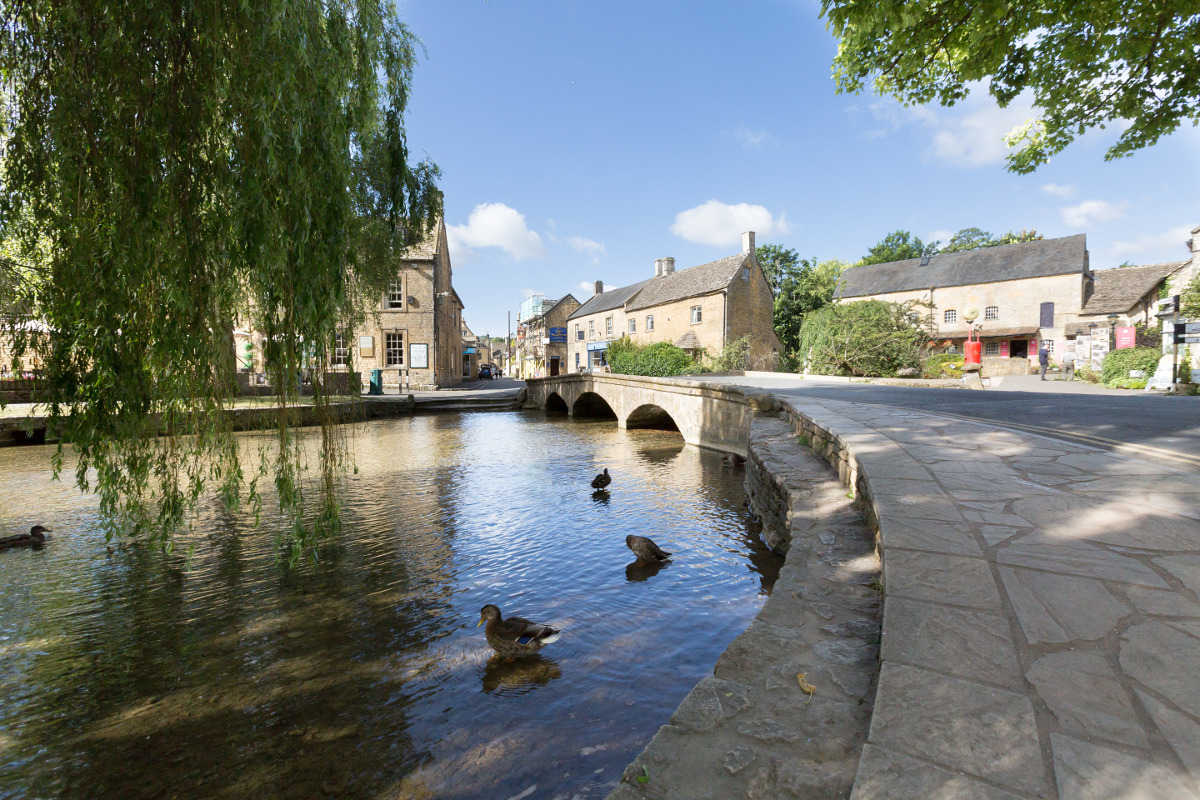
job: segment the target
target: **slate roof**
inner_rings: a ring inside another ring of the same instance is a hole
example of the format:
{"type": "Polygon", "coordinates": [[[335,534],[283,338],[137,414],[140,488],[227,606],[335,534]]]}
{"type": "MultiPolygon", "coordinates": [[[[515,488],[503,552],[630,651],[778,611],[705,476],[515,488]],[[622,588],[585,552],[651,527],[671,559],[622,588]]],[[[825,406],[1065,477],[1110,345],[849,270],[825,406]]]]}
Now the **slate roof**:
{"type": "Polygon", "coordinates": [[[859,297],[940,287],[959,286],[1085,272],[1088,263],[1085,234],[977,249],[964,252],[933,255],[925,266],[921,266],[922,258],[856,267],[845,270],[839,280],[836,296],[840,298],[859,297]]]}
{"type": "Polygon", "coordinates": [[[621,307],[640,290],[653,279],[648,279],[634,284],[594,295],[567,318],[572,319],[621,307]]]}
{"type": "Polygon", "coordinates": [[[743,252],[713,262],[681,270],[651,279],[629,304],[627,310],[634,311],[720,291],[729,285],[750,255],[743,252]]]}
{"type": "Polygon", "coordinates": [[[676,347],[686,350],[700,349],[700,344],[694,332],[689,330],[674,343],[676,347]]]}
{"type": "Polygon", "coordinates": [[[1094,291],[1081,312],[1082,315],[1089,315],[1126,312],[1157,287],[1163,279],[1187,265],[1189,261],[1179,261],[1099,270],[1094,273],[1094,291]]]}

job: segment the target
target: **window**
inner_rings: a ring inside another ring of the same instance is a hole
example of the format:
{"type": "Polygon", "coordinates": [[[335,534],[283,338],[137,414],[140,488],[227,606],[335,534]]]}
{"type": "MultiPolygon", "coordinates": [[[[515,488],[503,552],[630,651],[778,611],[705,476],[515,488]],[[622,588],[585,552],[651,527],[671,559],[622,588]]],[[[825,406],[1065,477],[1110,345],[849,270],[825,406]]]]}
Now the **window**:
{"type": "Polygon", "coordinates": [[[606,332],[606,338],[613,338],[613,318],[611,315],[605,318],[606,332]]]}
{"type": "Polygon", "coordinates": [[[575,363],[576,371],[579,371],[581,358],[581,354],[577,351],[575,354],[575,363]]]}
{"type": "Polygon", "coordinates": [[[1054,355],[1055,351],[1055,340],[1042,340],[1041,344],[1045,347],[1049,355],[1054,355]]]}
{"type": "Polygon", "coordinates": [[[636,333],[636,319],[631,317],[628,321],[628,331],[631,335],[636,333]]]}
{"type": "Polygon", "coordinates": [[[648,331],[654,331],[654,315],[646,315],[645,330],[648,331]]]}
{"type": "Polygon", "coordinates": [[[999,310],[997,306],[989,306],[985,308],[984,320],[997,320],[999,317],[999,310]]]}
{"type": "Polygon", "coordinates": [[[575,340],[579,341],[584,339],[584,333],[577,322],[575,325],[575,340]]]}
{"type": "Polygon", "coordinates": [[[595,339],[595,320],[589,320],[588,327],[588,339],[595,339]]]}
{"type": "Polygon", "coordinates": [[[701,306],[694,306],[690,308],[691,316],[691,324],[699,324],[702,320],[702,313],[701,306]]]}
{"type": "Polygon", "coordinates": [[[947,309],[944,313],[944,322],[949,323],[957,322],[957,313],[956,309],[947,309]]]}
{"type": "Polygon", "coordinates": [[[742,279],[745,283],[749,281],[750,274],[750,270],[747,268],[743,268],[742,273],[742,279]]]}
{"type": "Polygon", "coordinates": [[[1054,302],[1043,302],[1040,307],[1040,328],[1054,328],[1054,302]]]}
{"type": "Polygon", "coordinates": [[[392,309],[404,308],[404,295],[402,282],[398,281],[391,284],[389,288],[385,304],[387,308],[392,309]]]}
{"type": "Polygon", "coordinates": [[[385,333],[385,367],[400,367],[404,366],[404,334],[397,332],[385,333]]]}
{"type": "Polygon", "coordinates": [[[991,342],[985,342],[983,348],[983,355],[988,356],[999,356],[1000,352],[1000,342],[989,341],[991,342]]]}
{"type": "Polygon", "coordinates": [[[335,338],[332,364],[339,366],[345,366],[349,364],[349,355],[348,338],[345,333],[339,332],[335,334],[335,338]]]}

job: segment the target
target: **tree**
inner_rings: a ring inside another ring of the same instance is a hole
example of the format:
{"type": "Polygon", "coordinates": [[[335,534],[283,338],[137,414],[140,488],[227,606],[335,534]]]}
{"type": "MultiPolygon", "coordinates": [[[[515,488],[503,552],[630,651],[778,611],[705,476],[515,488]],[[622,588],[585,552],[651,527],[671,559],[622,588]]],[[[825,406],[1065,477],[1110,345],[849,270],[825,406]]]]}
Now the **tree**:
{"type": "Polygon", "coordinates": [[[1180,315],[1184,318],[1190,320],[1200,320],[1200,273],[1180,291],[1180,315]]]}
{"type": "Polygon", "coordinates": [[[858,266],[904,260],[930,255],[936,250],[936,245],[927,245],[919,238],[907,231],[901,230],[896,230],[887,235],[869,250],[867,255],[862,258],[856,265],[858,266]]]}
{"type": "MultiPolygon", "coordinates": [[[[0,240],[50,243],[45,279],[29,314],[42,317],[54,333],[43,359],[51,424],[76,451],[75,484],[98,493],[107,536],[144,532],[165,545],[215,483],[226,503],[238,503],[246,484],[226,409],[234,384],[233,319],[253,317],[267,334],[266,364],[278,393],[278,452],[262,465],[291,521],[291,558],[338,525],[336,487],[345,454],[318,380],[315,401],[324,423],[315,485],[300,481],[308,464],[287,423],[299,369],[329,364],[330,350],[361,293],[380,283],[402,249],[431,227],[440,208],[434,164],[409,165],[403,125],[417,42],[385,0],[215,2],[126,4],[118,10],[81,0],[0,4],[0,74],[3,78],[5,190],[0,196],[0,240]]],[[[248,484],[251,503],[258,499],[256,477],[248,484]]],[[[61,447],[53,460],[56,473],[64,466],[61,447]]]]}
{"type": "Polygon", "coordinates": [[[773,296],[778,297],[785,277],[794,273],[799,266],[800,260],[796,251],[792,249],[773,244],[765,244],[757,247],[755,253],[758,262],[763,271],[773,296]]]}
{"type": "Polygon", "coordinates": [[[774,303],[774,325],[776,333],[782,344],[784,353],[795,353],[799,347],[801,331],[805,320],[809,314],[831,303],[840,273],[850,265],[837,259],[817,263],[815,258],[799,261],[799,268],[785,278],[779,294],[774,303]]]}
{"type": "Polygon", "coordinates": [[[927,342],[926,325],[916,303],[901,304],[875,300],[853,302],[828,305],[809,316],[803,328],[799,354],[813,373],[858,376],[891,376],[904,367],[919,368],[923,350],[927,342]]]}
{"type": "Polygon", "coordinates": [[[1200,26],[1194,3],[1181,0],[1094,0],[1082,4],[1057,0],[1026,0],[1004,4],[983,4],[957,0],[935,3],[867,3],[856,0],[822,0],[822,13],[840,41],[834,69],[838,91],[859,92],[870,79],[877,93],[892,95],[907,104],[953,104],[966,97],[974,84],[987,80],[987,90],[1003,108],[1027,90],[1042,115],[1009,135],[1008,170],[1029,174],[1090,128],[1129,123],[1106,154],[1107,161],[1128,155],[1177,129],[1182,122],[1200,123],[1200,60],[1197,56],[1200,26]]]}
{"type": "Polygon", "coordinates": [[[1023,230],[1019,233],[1010,231],[997,238],[990,233],[973,227],[959,230],[944,247],[939,247],[940,243],[935,243],[936,252],[943,253],[963,252],[975,249],[1039,240],[1044,238],[1034,230],[1023,230]]]}

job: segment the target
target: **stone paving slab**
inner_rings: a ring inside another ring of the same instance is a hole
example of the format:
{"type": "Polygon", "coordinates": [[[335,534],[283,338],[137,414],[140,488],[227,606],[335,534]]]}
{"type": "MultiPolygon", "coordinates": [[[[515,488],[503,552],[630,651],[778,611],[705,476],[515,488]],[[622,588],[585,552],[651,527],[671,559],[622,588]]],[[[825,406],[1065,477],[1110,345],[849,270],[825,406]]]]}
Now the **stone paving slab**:
{"type": "Polygon", "coordinates": [[[777,391],[781,408],[841,474],[857,474],[857,490],[869,501],[879,525],[885,592],[881,671],[870,737],[860,763],[852,798],[1057,798],[1061,800],[1146,800],[1200,798],[1200,477],[1165,466],[1031,434],[956,424],[921,414],[804,397],[803,390],[777,391]],[[856,431],[853,440],[838,436],[843,428],[856,431]],[[930,485],[928,497],[918,496],[918,485],[930,485]]]}

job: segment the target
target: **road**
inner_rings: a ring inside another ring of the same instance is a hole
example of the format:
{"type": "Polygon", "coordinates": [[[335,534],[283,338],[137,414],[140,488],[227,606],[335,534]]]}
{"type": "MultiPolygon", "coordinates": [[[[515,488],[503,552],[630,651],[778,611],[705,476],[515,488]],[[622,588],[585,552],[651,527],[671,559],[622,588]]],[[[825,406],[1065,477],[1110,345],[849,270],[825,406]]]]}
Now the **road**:
{"type": "MultiPolygon", "coordinates": [[[[751,377],[707,377],[703,379],[765,388],[777,393],[914,409],[941,416],[981,421],[1079,443],[1150,460],[1200,475],[1200,397],[1176,397],[1132,391],[1112,391],[1049,381],[1006,381],[1003,387],[978,391],[875,385],[835,379],[761,374],[751,377]]],[[[964,424],[963,435],[969,437],[971,427],[964,424]]]]}

